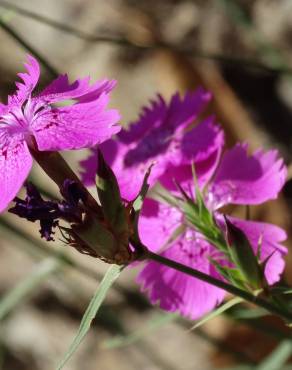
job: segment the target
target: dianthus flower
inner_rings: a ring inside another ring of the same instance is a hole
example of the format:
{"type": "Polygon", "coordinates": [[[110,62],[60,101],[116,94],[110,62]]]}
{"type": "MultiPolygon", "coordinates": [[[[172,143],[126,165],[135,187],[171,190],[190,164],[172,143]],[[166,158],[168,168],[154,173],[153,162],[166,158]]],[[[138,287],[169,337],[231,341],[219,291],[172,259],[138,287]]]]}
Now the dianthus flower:
{"type": "MultiPolygon", "coordinates": [[[[193,93],[188,93],[182,100],[176,93],[167,106],[162,96],[152,103],[151,108],[145,108],[139,120],[120,132],[115,139],[108,140],[99,146],[105,158],[114,171],[118,179],[122,196],[127,200],[133,199],[140,188],[144,175],[150,164],[154,163],[149,180],[150,187],[159,183],[169,191],[178,194],[175,182],[179,183],[190,196],[194,199],[193,188],[192,163],[195,168],[199,187],[204,190],[206,204],[223,230],[225,224],[218,210],[228,204],[255,205],[276,198],[285,181],[286,169],[276,151],[264,152],[260,150],[248,157],[246,145],[238,145],[222,155],[224,140],[222,129],[215,123],[213,116],[191,126],[210,99],[210,94],[200,89],[193,93]]],[[[183,213],[176,207],[148,198],[144,203],[139,223],[139,234],[142,241],[152,252],[160,252],[166,257],[201,271],[218,279],[223,279],[211,262],[210,258],[224,265],[230,262],[222,260],[222,254],[197,231],[188,224],[183,213]],[[174,236],[180,230],[180,234],[174,240],[174,236]]],[[[143,290],[147,292],[152,303],[168,311],[177,311],[188,318],[195,319],[210,311],[225,298],[225,291],[158,263],[150,261],[145,266],[138,278],[143,290]]],[[[261,243],[260,260],[270,257],[265,268],[265,274],[268,284],[277,282],[284,267],[283,256],[287,249],[280,244],[287,236],[280,227],[266,223],[242,220],[234,217],[228,217],[229,221],[244,232],[255,252],[261,243]]],[[[83,178],[87,184],[93,182],[98,157],[94,154],[81,164],[86,169],[83,178]]]]}
{"type": "MultiPolygon", "coordinates": [[[[221,129],[214,124],[214,117],[210,117],[195,125],[190,125],[196,120],[211,98],[211,94],[201,88],[192,93],[188,93],[181,99],[178,93],[173,96],[168,105],[160,95],[152,102],[150,107],[144,107],[139,119],[130,125],[127,130],[123,130],[114,138],[98,146],[107,162],[112,168],[117,176],[122,197],[127,200],[132,200],[137,194],[142,184],[145,173],[152,163],[153,165],[148,182],[151,187],[158,180],[165,176],[172,179],[172,174],[179,182],[192,174],[189,167],[190,162],[195,162],[200,181],[206,182],[220,155],[223,142],[223,134],[221,129]]],[[[92,155],[86,160],[81,162],[81,166],[85,169],[82,179],[86,185],[93,184],[97,165],[97,156],[94,149],[92,155]]]]}
{"type": "Polygon", "coordinates": [[[119,131],[120,127],[115,125],[119,119],[118,111],[106,109],[109,99],[109,94],[115,85],[115,81],[109,80],[101,80],[90,86],[89,78],[79,79],[70,84],[67,75],[61,75],[38,94],[32,95],[41,74],[38,62],[32,56],[28,56],[28,61],[25,65],[27,72],[17,74],[23,81],[16,83],[17,90],[13,95],[8,97],[7,105],[0,103],[0,186],[1,190],[0,205],[0,211],[7,207],[8,203],[14,198],[28,175],[32,165],[32,158],[29,148],[41,151],[53,151],[77,149],[91,147],[108,139],[119,131]],[[56,105],[67,100],[74,100],[74,104],[64,106],[56,105]]]}
{"type": "MultiPolygon", "coordinates": [[[[209,210],[213,212],[218,224],[224,229],[224,223],[218,209],[229,204],[254,205],[276,198],[285,181],[286,169],[282,160],[278,158],[277,152],[273,150],[266,152],[259,150],[252,155],[247,156],[247,145],[237,145],[225,153],[217,167],[214,177],[204,189],[205,202],[209,210]]],[[[152,252],[158,252],[162,249],[162,255],[219,279],[223,279],[210,261],[210,257],[223,265],[229,264],[219,251],[205,239],[203,235],[198,232],[187,223],[184,215],[179,209],[152,199],[146,199],[140,219],[139,230],[141,240],[152,252]],[[183,231],[175,240],[167,244],[168,240],[178,228],[184,226],[183,231]]],[[[184,316],[195,319],[210,311],[225,298],[225,291],[214,286],[152,261],[147,263],[138,278],[143,290],[147,292],[153,304],[158,303],[160,307],[168,311],[178,311],[184,316]]],[[[286,237],[285,231],[274,225],[266,223],[245,220],[233,217],[228,217],[229,221],[244,233],[256,255],[260,247],[260,260],[263,261],[269,257],[264,273],[268,284],[272,284],[278,281],[284,268],[284,262],[283,257],[287,252],[286,248],[280,244],[286,237]]],[[[193,184],[185,182],[183,188],[192,188],[193,184]]]]}

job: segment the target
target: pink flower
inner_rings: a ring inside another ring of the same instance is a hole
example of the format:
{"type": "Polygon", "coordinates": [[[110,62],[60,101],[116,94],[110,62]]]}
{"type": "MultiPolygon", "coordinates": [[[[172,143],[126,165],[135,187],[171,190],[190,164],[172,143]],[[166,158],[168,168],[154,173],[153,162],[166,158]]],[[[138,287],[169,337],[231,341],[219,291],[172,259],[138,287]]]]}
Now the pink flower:
{"type": "MultiPolygon", "coordinates": [[[[219,222],[222,216],[218,212],[219,207],[229,204],[259,204],[268,200],[276,198],[284,183],[286,175],[286,169],[276,151],[264,152],[260,150],[248,157],[246,145],[237,145],[224,154],[213,179],[205,190],[206,197],[205,201],[209,209],[214,212],[219,222]]],[[[178,209],[148,198],[144,204],[139,226],[141,241],[156,253],[162,249],[162,255],[169,258],[199,270],[216,278],[222,279],[214,267],[209,261],[209,256],[221,263],[227,263],[216,249],[206,241],[204,237],[186,224],[184,216],[178,209]],[[172,242],[165,247],[171,235],[183,225],[182,233],[172,242]]],[[[143,290],[147,292],[152,303],[157,304],[162,308],[169,311],[178,311],[184,316],[194,319],[198,318],[211,310],[224,299],[225,291],[155,262],[147,262],[138,278],[143,290]]],[[[261,260],[271,256],[265,269],[265,275],[269,285],[278,281],[285,265],[283,257],[288,251],[280,244],[286,237],[286,233],[279,227],[266,223],[242,220],[234,217],[228,217],[231,222],[245,233],[256,254],[261,238],[261,260]]],[[[183,185],[188,188],[186,181],[183,185]]]]}
{"type": "MultiPolygon", "coordinates": [[[[211,98],[211,94],[201,89],[192,93],[188,93],[181,99],[177,93],[172,97],[168,105],[160,95],[152,102],[150,107],[144,108],[138,121],[131,124],[128,130],[123,130],[117,135],[116,139],[105,142],[99,146],[108,164],[111,165],[118,179],[123,198],[130,200],[136,196],[141,186],[145,174],[150,165],[154,163],[149,180],[150,187],[158,181],[169,182],[169,186],[174,186],[173,178],[179,181],[191,178],[190,163],[195,162],[199,177],[201,182],[207,182],[220,155],[223,142],[223,131],[214,124],[214,118],[210,117],[194,126],[191,125],[197,118],[211,98]]],[[[94,184],[97,161],[95,150],[94,149],[92,155],[80,165],[86,170],[81,176],[86,185],[94,184]]]]}
{"type": "Polygon", "coordinates": [[[119,119],[119,113],[115,110],[105,110],[109,100],[109,93],[115,85],[115,81],[107,80],[100,81],[90,86],[89,78],[79,79],[70,85],[67,75],[61,75],[50,84],[39,94],[33,95],[33,91],[39,79],[40,69],[38,62],[33,57],[28,56],[28,61],[25,65],[27,72],[18,75],[23,81],[16,83],[17,89],[14,95],[8,97],[8,104],[0,104],[0,186],[1,190],[0,205],[0,212],[4,209],[17,193],[28,175],[32,165],[32,158],[28,147],[35,147],[41,151],[52,151],[76,149],[91,147],[108,139],[119,131],[120,127],[115,125],[119,119]],[[56,104],[68,100],[75,100],[74,104],[60,106],[56,104]]]}
{"type": "MultiPolygon", "coordinates": [[[[210,211],[214,212],[219,224],[220,219],[219,208],[230,203],[237,204],[257,204],[276,198],[285,181],[286,169],[275,151],[264,152],[260,150],[248,157],[246,145],[238,145],[223,155],[220,163],[224,140],[222,131],[212,116],[193,126],[189,124],[194,121],[210,99],[210,94],[200,89],[192,94],[187,94],[181,99],[175,94],[168,105],[160,96],[152,104],[150,108],[145,108],[139,120],[131,125],[128,131],[122,130],[114,139],[106,141],[99,146],[103,153],[107,162],[111,165],[118,179],[122,195],[127,200],[133,199],[140,188],[144,175],[150,164],[154,162],[149,182],[151,187],[159,182],[170,191],[177,193],[174,178],[187,192],[192,193],[193,185],[191,163],[194,163],[200,188],[205,188],[205,201],[210,211]]],[[[175,207],[146,198],[140,219],[139,230],[142,242],[154,252],[160,252],[165,256],[218,278],[223,279],[210,262],[209,257],[225,263],[217,249],[208,243],[201,234],[197,232],[186,223],[184,215],[175,207]],[[166,244],[179,229],[181,233],[170,244],[166,244]]],[[[158,303],[160,307],[169,311],[178,311],[183,315],[194,319],[211,310],[224,299],[225,291],[154,262],[147,262],[138,279],[153,304],[158,303]]],[[[229,217],[230,221],[243,231],[256,251],[258,247],[258,241],[262,239],[261,259],[271,256],[265,270],[267,281],[271,284],[278,281],[284,266],[283,256],[287,249],[280,244],[286,237],[285,231],[276,226],[262,222],[247,221],[229,217]]],[[[81,163],[85,169],[83,179],[87,184],[93,183],[97,162],[94,150],[93,155],[81,163]]]]}

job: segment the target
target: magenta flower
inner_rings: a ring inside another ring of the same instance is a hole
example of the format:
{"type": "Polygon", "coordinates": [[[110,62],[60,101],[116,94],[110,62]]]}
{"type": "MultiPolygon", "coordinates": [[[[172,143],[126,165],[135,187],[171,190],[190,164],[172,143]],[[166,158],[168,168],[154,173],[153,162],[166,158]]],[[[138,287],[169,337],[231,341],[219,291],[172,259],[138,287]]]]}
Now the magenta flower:
{"type": "MultiPolygon", "coordinates": [[[[141,186],[145,174],[150,165],[154,163],[149,180],[150,186],[154,185],[158,179],[164,182],[170,182],[169,186],[174,186],[173,179],[181,181],[191,177],[189,164],[195,161],[200,181],[207,182],[220,155],[223,143],[223,131],[214,124],[214,118],[210,117],[195,126],[190,126],[197,118],[211,98],[211,94],[200,88],[193,93],[188,93],[181,99],[177,93],[172,97],[168,105],[160,95],[153,101],[150,108],[144,108],[138,121],[131,124],[128,130],[123,130],[117,135],[116,139],[105,142],[99,146],[108,164],[111,165],[118,179],[123,198],[130,200],[136,196],[141,186]]],[[[97,157],[94,149],[92,155],[80,165],[86,170],[81,176],[86,185],[93,184],[97,165],[97,157]]]]}
{"type": "MultiPolygon", "coordinates": [[[[168,106],[160,95],[150,108],[145,108],[139,120],[131,125],[128,131],[123,130],[113,139],[105,142],[99,146],[108,162],[112,167],[118,179],[122,195],[128,201],[135,197],[141,185],[144,175],[150,164],[154,163],[149,182],[152,187],[159,181],[168,190],[177,193],[174,179],[183,186],[186,191],[193,189],[191,163],[195,164],[199,186],[205,189],[205,201],[210,211],[214,212],[219,224],[220,219],[219,208],[230,203],[237,204],[257,204],[276,198],[285,181],[286,169],[275,151],[264,152],[258,151],[248,158],[246,145],[239,145],[224,154],[220,162],[224,140],[222,130],[214,122],[213,116],[194,126],[189,125],[194,121],[210,99],[210,95],[201,89],[192,94],[187,94],[181,101],[178,95],[174,95],[168,106]]],[[[220,252],[206,241],[202,235],[188,226],[182,213],[177,208],[147,198],[143,207],[139,225],[140,238],[154,252],[162,251],[165,256],[218,278],[223,279],[210,262],[209,256],[225,264],[220,252]],[[170,244],[166,244],[171,236],[180,226],[181,234],[170,244]]],[[[225,291],[154,262],[147,262],[138,279],[153,304],[158,303],[160,307],[169,311],[178,311],[183,315],[194,319],[211,310],[224,299],[225,291]]],[[[287,249],[280,244],[286,237],[285,231],[276,226],[265,223],[241,220],[229,217],[231,221],[246,234],[255,251],[261,238],[262,240],[261,260],[271,256],[265,270],[267,281],[271,284],[278,281],[284,266],[283,256],[287,249]]],[[[97,161],[95,151],[93,155],[81,164],[86,169],[82,179],[88,184],[93,183],[97,161]]]]}
{"type": "MultiPolygon", "coordinates": [[[[216,170],[214,178],[205,189],[206,197],[205,201],[209,209],[213,211],[219,222],[222,217],[217,210],[221,207],[228,204],[259,204],[268,200],[276,198],[284,183],[286,175],[286,170],[282,160],[278,158],[276,151],[269,151],[265,153],[260,150],[248,157],[246,145],[237,145],[232,149],[226,152],[216,170]]],[[[139,226],[141,241],[156,253],[162,249],[162,255],[208,274],[218,279],[222,279],[214,267],[209,261],[209,256],[221,263],[226,264],[218,250],[207,242],[204,237],[186,224],[184,216],[178,209],[148,198],[144,204],[139,226]],[[169,245],[165,246],[169,238],[180,225],[184,226],[182,233],[169,245]]],[[[170,311],[179,311],[182,315],[195,320],[211,310],[224,299],[225,292],[218,288],[152,261],[147,263],[138,278],[143,290],[147,292],[153,305],[158,303],[161,308],[170,311]]],[[[229,217],[230,221],[245,233],[256,254],[261,238],[261,260],[271,256],[265,269],[265,275],[269,284],[277,283],[284,268],[284,262],[283,257],[287,252],[286,248],[280,244],[286,237],[286,233],[279,227],[266,223],[242,220],[234,217],[229,217]]]]}
{"type": "Polygon", "coordinates": [[[106,109],[109,99],[109,94],[115,85],[115,81],[107,80],[100,81],[90,86],[89,78],[79,79],[70,85],[67,75],[61,75],[50,84],[39,94],[33,95],[33,91],[39,79],[40,69],[38,62],[32,57],[28,55],[28,61],[25,65],[27,72],[17,74],[23,81],[16,83],[17,89],[14,95],[8,97],[8,104],[0,104],[0,186],[1,190],[0,211],[7,207],[8,203],[14,198],[28,175],[32,165],[32,158],[28,147],[33,147],[41,151],[54,151],[76,149],[91,147],[108,139],[119,131],[120,127],[115,125],[119,119],[118,111],[106,109]],[[76,103],[65,106],[60,106],[56,104],[66,100],[74,100],[76,103]]]}

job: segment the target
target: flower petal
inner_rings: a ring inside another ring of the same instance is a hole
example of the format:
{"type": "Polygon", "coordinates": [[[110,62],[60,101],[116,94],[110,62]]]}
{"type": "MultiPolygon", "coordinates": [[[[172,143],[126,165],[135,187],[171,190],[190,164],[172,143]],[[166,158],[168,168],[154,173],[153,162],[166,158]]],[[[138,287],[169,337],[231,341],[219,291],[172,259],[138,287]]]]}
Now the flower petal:
{"type": "MultiPolygon", "coordinates": [[[[160,308],[172,312],[178,311],[182,315],[192,319],[197,319],[210,311],[224,299],[225,293],[224,291],[214,286],[158,263],[149,261],[139,275],[137,280],[142,286],[142,290],[147,292],[152,304],[158,304],[160,308]]],[[[181,263],[217,278],[221,278],[218,274],[207,258],[208,253],[212,247],[206,242],[201,240],[196,242],[191,243],[184,238],[182,238],[162,253],[163,256],[181,263]]]]}
{"type": "MultiPolygon", "coordinates": [[[[192,170],[192,166],[190,164],[186,164],[175,166],[169,164],[166,169],[162,176],[159,177],[159,181],[164,187],[170,191],[177,193],[177,188],[176,183],[180,184],[185,191],[187,191],[189,195],[195,196],[194,190],[195,190],[192,170]]],[[[212,153],[207,159],[200,161],[194,163],[196,175],[199,187],[202,189],[214,174],[220,158],[220,152],[219,150],[212,153]]]]}
{"type": "MultiPolygon", "coordinates": [[[[119,185],[122,198],[128,201],[133,200],[137,195],[141,188],[144,177],[149,167],[148,163],[142,163],[138,166],[125,166],[124,161],[125,154],[128,150],[128,145],[122,144],[116,140],[108,140],[98,146],[100,150],[101,150],[106,161],[112,168],[117,178],[119,185]]],[[[91,154],[88,158],[80,162],[80,165],[83,170],[81,174],[82,181],[87,185],[93,185],[95,182],[95,177],[97,166],[97,156],[96,149],[92,149],[91,154]]],[[[152,186],[164,169],[157,164],[153,166],[151,173],[148,179],[148,183],[152,186]]]]}
{"type": "Polygon", "coordinates": [[[121,131],[119,136],[119,140],[126,144],[128,144],[140,140],[151,129],[161,125],[166,114],[167,110],[167,105],[165,101],[162,96],[158,94],[156,99],[150,101],[150,107],[143,107],[138,120],[134,122],[130,122],[126,130],[121,131]]]}
{"type": "Polygon", "coordinates": [[[213,202],[217,208],[225,204],[231,203],[238,204],[259,204],[271,199],[275,199],[282,188],[285,181],[287,171],[282,159],[279,159],[277,150],[272,150],[265,152],[261,150],[256,151],[253,155],[247,156],[247,146],[239,144],[224,154],[213,183],[209,190],[213,198],[213,202]]]}
{"type": "Polygon", "coordinates": [[[186,132],[182,138],[181,144],[181,150],[183,158],[186,163],[190,163],[192,161],[201,161],[205,160],[216,151],[219,151],[221,153],[224,143],[224,135],[223,131],[219,125],[215,124],[215,118],[212,116],[206,119],[199,124],[195,126],[192,130],[186,132]]]}
{"type": "Polygon", "coordinates": [[[7,106],[5,104],[1,103],[0,104],[0,116],[2,116],[7,110],[7,106]]]}
{"type": "MultiPolygon", "coordinates": [[[[32,159],[25,141],[19,136],[6,138],[5,143],[0,150],[0,190],[1,188],[0,197],[0,211],[3,211],[8,205],[11,200],[15,197],[29,173],[32,165],[32,159]]],[[[0,135],[1,139],[4,140],[3,136],[0,135]]]]}
{"type": "Polygon", "coordinates": [[[71,99],[76,99],[80,102],[87,102],[98,99],[102,94],[108,94],[114,88],[116,84],[116,80],[111,80],[105,79],[98,81],[91,86],[89,84],[90,78],[88,77],[82,79],[78,79],[71,84],[70,85],[69,81],[67,74],[59,76],[42,91],[38,96],[48,102],[52,103],[66,100],[71,99]]]}
{"type": "Polygon", "coordinates": [[[27,57],[27,63],[24,64],[27,71],[26,73],[18,73],[18,76],[24,81],[22,82],[16,82],[17,89],[16,94],[9,97],[8,104],[11,104],[16,98],[19,103],[23,103],[30,95],[35,87],[39,79],[40,73],[40,67],[38,61],[33,57],[29,55],[27,57]]]}
{"type": "Polygon", "coordinates": [[[265,223],[238,219],[234,217],[228,217],[229,220],[236,226],[244,232],[256,254],[261,240],[261,245],[260,249],[261,253],[261,261],[264,261],[267,257],[271,256],[268,261],[265,271],[265,275],[269,284],[273,284],[279,280],[285,266],[285,262],[283,258],[287,253],[287,248],[280,244],[282,242],[287,238],[285,231],[276,225],[265,223]]]}
{"type": "MultiPolygon", "coordinates": [[[[139,220],[139,234],[142,242],[153,252],[157,252],[162,249],[167,248],[162,253],[163,256],[181,263],[185,265],[199,270],[219,279],[222,279],[214,267],[210,263],[208,257],[216,258],[219,253],[194,230],[187,227],[183,228],[184,217],[178,209],[151,199],[146,199],[143,205],[142,211],[139,220]]],[[[178,311],[183,315],[192,319],[197,319],[214,308],[218,304],[224,299],[225,292],[208,284],[156,262],[149,261],[139,275],[138,282],[142,284],[142,288],[149,295],[150,301],[154,304],[158,303],[161,308],[171,312],[178,311]]]]}
{"type": "MultiPolygon", "coordinates": [[[[198,175],[202,177],[202,183],[207,181],[213,173],[220,155],[223,142],[222,130],[214,124],[214,119],[212,118],[206,120],[186,134],[183,129],[199,114],[210,98],[210,94],[199,88],[196,92],[188,94],[181,100],[178,94],[173,96],[168,107],[160,95],[159,100],[152,103],[152,109],[144,108],[144,112],[139,121],[131,125],[128,131],[122,130],[116,137],[118,152],[115,159],[111,158],[111,164],[120,184],[122,196],[126,199],[131,200],[136,196],[141,187],[144,176],[150,165],[154,164],[148,181],[150,187],[159,179],[163,183],[171,183],[168,188],[174,188],[173,179],[186,181],[191,179],[191,167],[186,165],[197,159],[200,163],[195,163],[198,175]]],[[[96,167],[94,160],[90,159],[81,163],[87,172],[83,177],[87,182],[93,182],[95,176],[94,172],[96,167]],[[89,169],[93,165],[93,170],[89,169]]],[[[100,147],[102,151],[106,151],[107,143],[100,147]]]]}
{"type": "Polygon", "coordinates": [[[80,103],[69,106],[48,110],[32,122],[30,128],[36,139],[39,150],[43,151],[47,150],[52,151],[86,148],[99,144],[108,139],[119,131],[120,127],[115,125],[119,119],[119,113],[115,110],[105,110],[109,99],[108,95],[103,94],[98,100],[84,103],[80,103]]]}
{"type": "Polygon", "coordinates": [[[146,135],[146,141],[147,139],[147,135],[153,130],[159,129],[160,132],[163,128],[168,130],[168,136],[178,128],[183,129],[199,115],[211,98],[211,94],[200,87],[194,92],[188,93],[181,99],[178,93],[172,96],[170,103],[168,105],[162,97],[159,94],[156,99],[152,101],[150,107],[144,107],[140,116],[139,120],[130,124],[128,130],[124,130],[120,135],[120,140],[125,143],[129,143],[140,140],[146,135]]]}
{"type": "Polygon", "coordinates": [[[165,204],[163,204],[152,199],[146,198],[143,204],[142,211],[139,218],[139,235],[142,241],[151,251],[155,252],[159,251],[168,240],[176,229],[180,226],[182,220],[182,216],[180,212],[175,208],[165,204]]]}
{"type": "MultiPolygon", "coordinates": [[[[114,170],[113,166],[120,166],[122,162],[121,160],[123,155],[123,146],[119,144],[116,140],[110,139],[99,145],[99,149],[101,150],[105,160],[110,167],[114,170]]],[[[89,186],[95,184],[95,179],[98,161],[97,160],[97,148],[91,148],[89,156],[84,160],[80,161],[80,165],[83,171],[80,173],[82,181],[85,185],[89,186]]]]}
{"type": "MultiPolygon", "coordinates": [[[[193,93],[186,94],[184,98],[180,99],[179,94],[174,94],[168,107],[161,96],[159,101],[153,102],[152,109],[144,109],[144,113],[138,122],[131,125],[129,131],[124,130],[120,132],[117,139],[123,143],[129,145],[128,150],[124,156],[123,176],[132,179],[136,172],[132,170],[136,168],[141,183],[144,173],[151,164],[154,163],[149,180],[150,187],[162,176],[161,180],[164,181],[172,182],[169,171],[173,174],[175,179],[181,175],[185,178],[186,173],[190,174],[190,169],[185,167],[181,169],[180,165],[188,164],[197,159],[202,161],[209,157],[214,151],[221,149],[223,138],[222,132],[219,127],[214,125],[213,119],[206,120],[187,133],[184,130],[188,124],[194,120],[206,105],[210,98],[210,94],[201,89],[199,89],[193,93]]],[[[216,157],[214,159],[217,164],[216,157]]]]}

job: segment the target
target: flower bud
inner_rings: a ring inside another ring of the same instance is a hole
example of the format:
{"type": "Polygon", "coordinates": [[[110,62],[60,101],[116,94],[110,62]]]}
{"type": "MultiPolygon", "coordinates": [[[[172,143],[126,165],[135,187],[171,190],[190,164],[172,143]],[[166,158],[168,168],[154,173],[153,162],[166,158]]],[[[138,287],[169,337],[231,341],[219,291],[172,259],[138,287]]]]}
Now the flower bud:
{"type": "Polygon", "coordinates": [[[263,287],[264,275],[260,264],[257,257],[254,252],[250,243],[245,234],[240,229],[230,222],[226,216],[225,217],[226,226],[227,232],[227,240],[232,261],[240,271],[245,281],[253,288],[258,289],[263,287]]]}
{"type": "Polygon", "coordinates": [[[105,221],[111,227],[113,231],[117,236],[122,233],[123,234],[128,232],[128,226],[126,210],[121,198],[119,187],[116,177],[112,170],[108,165],[104,159],[102,154],[100,150],[98,150],[98,163],[96,177],[96,186],[98,195],[105,221]]]}
{"type": "Polygon", "coordinates": [[[80,245],[80,240],[87,250],[92,254],[108,263],[123,264],[129,263],[133,258],[133,253],[129,247],[128,238],[118,238],[104,225],[96,218],[90,217],[84,221],[81,225],[71,225],[71,231],[70,233],[74,240],[80,245]]]}

